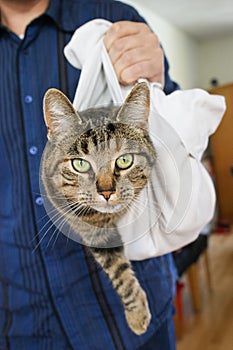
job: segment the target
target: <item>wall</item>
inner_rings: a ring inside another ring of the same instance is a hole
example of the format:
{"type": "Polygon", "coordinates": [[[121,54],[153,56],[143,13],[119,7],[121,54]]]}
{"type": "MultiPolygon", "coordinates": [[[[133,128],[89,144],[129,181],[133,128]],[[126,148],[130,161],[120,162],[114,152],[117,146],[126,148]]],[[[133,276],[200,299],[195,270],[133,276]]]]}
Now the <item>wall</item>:
{"type": "Polygon", "coordinates": [[[218,79],[219,85],[222,85],[233,82],[233,35],[224,37],[216,38],[209,40],[203,40],[200,44],[200,73],[201,79],[200,83],[202,87],[207,89],[210,88],[210,79],[214,78],[218,79]]]}

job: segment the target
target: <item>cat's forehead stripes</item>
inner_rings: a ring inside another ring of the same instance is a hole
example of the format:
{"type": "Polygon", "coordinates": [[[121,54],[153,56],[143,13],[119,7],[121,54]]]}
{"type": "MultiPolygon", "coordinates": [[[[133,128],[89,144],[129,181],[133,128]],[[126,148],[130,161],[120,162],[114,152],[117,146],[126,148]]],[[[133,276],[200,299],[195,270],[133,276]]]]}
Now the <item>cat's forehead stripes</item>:
{"type": "Polygon", "coordinates": [[[98,127],[89,130],[82,134],[70,148],[68,153],[71,155],[82,155],[82,154],[86,155],[94,151],[98,152],[103,151],[110,148],[110,140],[114,139],[114,143],[116,150],[120,148],[120,140],[118,136],[117,138],[115,134],[116,126],[112,123],[110,123],[102,127],[98,127]]]}

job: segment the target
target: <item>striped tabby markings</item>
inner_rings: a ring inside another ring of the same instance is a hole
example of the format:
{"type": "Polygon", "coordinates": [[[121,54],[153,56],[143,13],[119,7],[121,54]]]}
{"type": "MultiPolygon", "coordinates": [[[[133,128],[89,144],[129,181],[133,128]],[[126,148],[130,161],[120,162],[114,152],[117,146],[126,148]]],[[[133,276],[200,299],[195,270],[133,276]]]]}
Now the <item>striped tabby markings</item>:
{"type": "Polygon", "coordinates": [[[91,249],[93,255],[96,261],[98,262],[109,277],[116,291],[121,299],[124,309],[126,318],[129,326],[134,333],[138,335],[145,333],[151,320],[151,316],[146,295],[135,276],[130,263],[125,257],[123,251],[123,246],[116,249],[91,249]]]}

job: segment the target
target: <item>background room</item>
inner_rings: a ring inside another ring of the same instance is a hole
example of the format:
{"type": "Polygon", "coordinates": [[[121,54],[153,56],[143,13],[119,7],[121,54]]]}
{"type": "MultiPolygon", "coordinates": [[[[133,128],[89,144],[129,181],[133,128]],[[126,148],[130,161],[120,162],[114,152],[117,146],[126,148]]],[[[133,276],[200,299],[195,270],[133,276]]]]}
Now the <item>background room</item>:
{"type": "Polygon", "coordinates": [[[134,6],[147,21],[153,30],[158,34],[170,64],[170,74],[173,80],[179,83],[182,89],[201,88],[213,93],[225,96],[227,105],[227,110],[220,126],[217,131],[211,138],[208,149],[203,160],[215,183],[217,195],[217,205],[215,219],[207,231],[207,239],[199,242],[189,248],[189,261],[178,282],[176,304],[178,312],[175,318],[177,333],[177,350],[227,350],[232,348],[233,300],[233,225],[233,97],[233,6],[231,0],[216,1],[210,0],[193,0],[189,1],[177,0],[175,3],[171,0],[156,1],[146,0],[129,0],[125,2],[134,6]]]}

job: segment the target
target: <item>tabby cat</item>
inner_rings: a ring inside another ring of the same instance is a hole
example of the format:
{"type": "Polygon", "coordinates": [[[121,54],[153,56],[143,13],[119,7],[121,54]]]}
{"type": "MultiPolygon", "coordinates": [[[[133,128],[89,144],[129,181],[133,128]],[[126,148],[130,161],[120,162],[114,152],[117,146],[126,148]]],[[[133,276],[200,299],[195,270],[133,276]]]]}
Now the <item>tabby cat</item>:
{"type": "Polygon", "coordinates": [[[109,277],[122,302],[127,322],[132,331],[138,335],[143,334],[147,329],[151,318],[146,295],[135,276],[130,263],[125,256],[122,240],[116,226],[117,221],[133,204],[143,187],[147,184],[155,158],[155,151],[148,133],[148,123],[150,100],[149,90],[147,84],[143,82],[136,85],[129,94],[122,106],[112,106],[91,109],[78,113],[65,95],[57,89],[49,89],[46,93],[44,99],[44,114],[48,132],[48,142],[43,155],[41,165],[41,178],[45,193],[49,201],[65,220],[76,236],[74,239],[86,245],[95,259],[109,277]]]}

